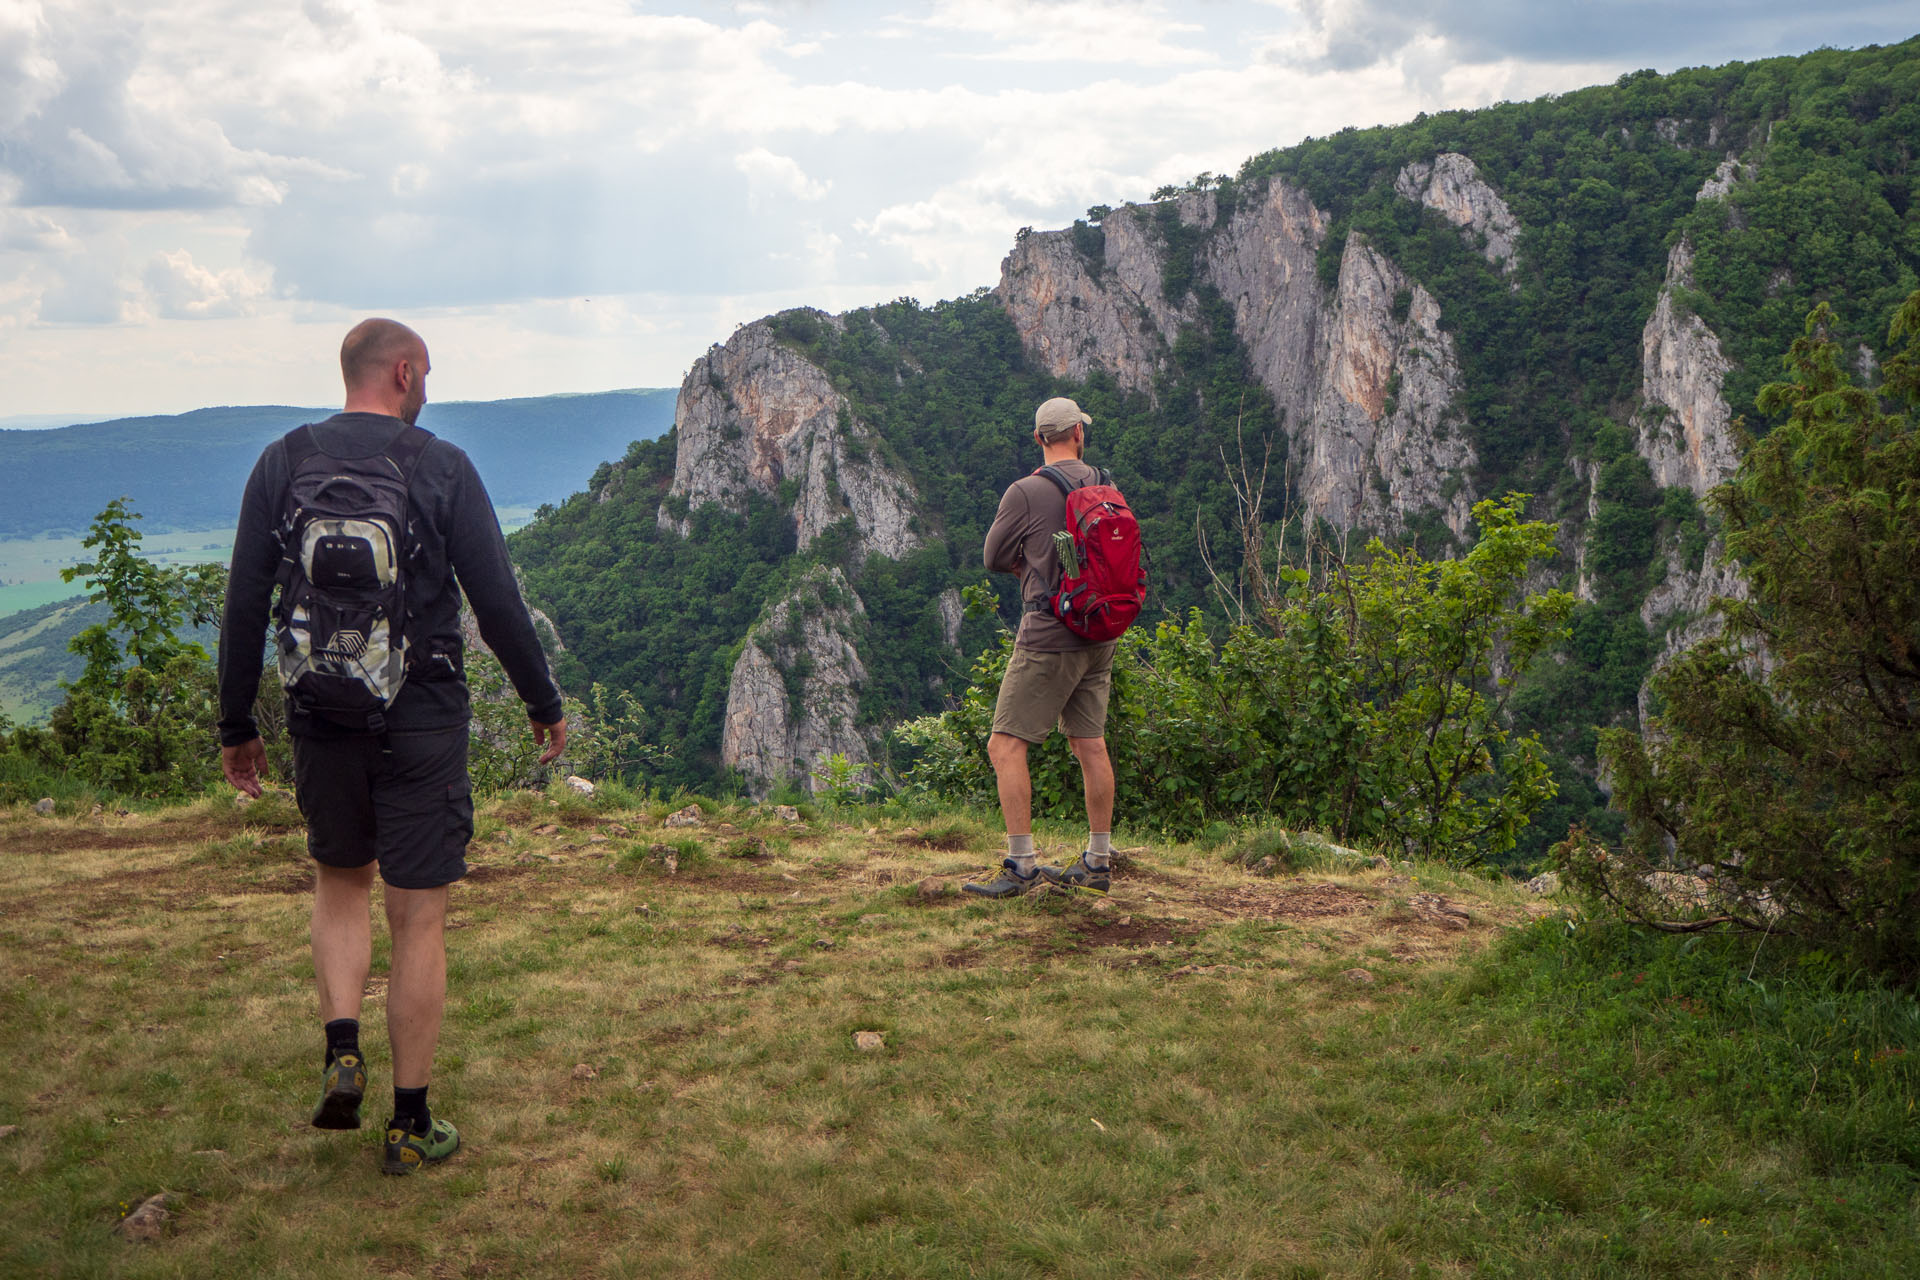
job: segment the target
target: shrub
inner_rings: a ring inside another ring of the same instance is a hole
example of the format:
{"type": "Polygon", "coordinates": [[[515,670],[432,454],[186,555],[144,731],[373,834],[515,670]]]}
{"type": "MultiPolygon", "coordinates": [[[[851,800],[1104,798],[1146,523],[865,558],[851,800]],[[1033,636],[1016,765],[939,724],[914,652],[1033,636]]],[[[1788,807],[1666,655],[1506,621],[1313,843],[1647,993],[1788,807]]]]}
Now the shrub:
{"type": "Polygon", "coordinates": [[[1751,597],[1716,601],[1722,633],[1677,658],[1653,679],[1664,710],[1644,736],[1620,729],[1602,733],[1601,750],[1628,822],[1623,848],[1605,849],[1588,837],[1569,841],[1556,852],[1563,869],[1586,890],[1646,922],[1687,930],[1725,924],[1803,937],[1908,979],[1920,974],[1920,583],[1920,446],[1910,414],[1920,399],[1920,292],[1896,315],[1890,340],[1907,345],[1885,365],[1883,392],[1905,415],[1887,413],[1879,396],[1852,384],[1829,332],[1833,316],[1824,304],[1812,311],[1788,358],[1790,379],[1765,388],[1761,408],[1788,418],[1750,451],[1734,479],[1711,496],[1725,523],[1727,551],[1744,569],[1751,597]],[[1679,913],[1648,882],[1654,872],[1705,865],[1714,888],[1694,911],[1679,913]]]}

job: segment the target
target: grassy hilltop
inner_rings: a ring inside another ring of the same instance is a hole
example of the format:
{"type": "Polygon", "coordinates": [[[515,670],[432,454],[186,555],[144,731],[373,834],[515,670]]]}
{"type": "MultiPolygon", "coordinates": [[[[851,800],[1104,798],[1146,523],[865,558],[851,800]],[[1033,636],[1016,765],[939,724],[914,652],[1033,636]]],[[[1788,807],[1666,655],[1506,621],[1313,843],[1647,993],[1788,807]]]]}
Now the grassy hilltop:
{"type": "MultiPolygon", "coordinates": [[[[979,815],[898,807],[777,814],[701,800],[702,826],[663,829],[669,805],[606,787],[595,800],[520,791],[482,806],[469,879],[453,895],[450,1007],[433,1096],[467,1141],[452,1163],[405,1181],[377,1174],[376,1131],[326,1136],[305,1126],[319,1056],[305,928],[310,878],[298,818],[284,794],[238,809],[223,797],[141,813],[0,813],[0,1036],[9,1047],[0,1067],[0,1274],[12,1276],[1702,1276],[1897,1276],[1917,1270],[1914,1006],[1744,945],[1732,970],[1712,939],[1677,947],[1598,928],[1512,884],[1426,866],[1375,867],[1300,837],[1245,850],[1131,845],[1112,898],[970,904],[954,891],[999,845],[979,815]],[[161,1190],[175,1193],[165,1237],[135,1245],[113,1230],[128,1209],[161,1190]],[[1279,863],[1268,877],[1230,860],[1270,852],[1279,863]]],[[[367,1009],[377,1125],[389,1080],[381,1025],[386,953],[378,941],[367,1009]]],[[[1048,855],[1068,853],[1071,832],[1042,830],[1048,855]]]]}

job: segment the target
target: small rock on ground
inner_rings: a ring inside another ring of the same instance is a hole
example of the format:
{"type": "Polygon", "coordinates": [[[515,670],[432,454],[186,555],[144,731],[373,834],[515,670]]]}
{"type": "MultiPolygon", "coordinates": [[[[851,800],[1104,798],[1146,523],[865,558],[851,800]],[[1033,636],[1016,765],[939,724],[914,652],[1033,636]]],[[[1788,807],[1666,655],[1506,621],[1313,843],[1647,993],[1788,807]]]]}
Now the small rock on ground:
{"type": "Polygon", "coordinates": [[[1561,887],[1559,875],[1551,870],[1534,877],[1526,882],[1526,887],[1528,891],[1537,895],[1550,895],[1558,893],[1561,887]]]}
{"type": "Polygon", "coordinates": [[[800,816],[796,807],[789,805],[776,805],[773,810],[777,818],[789,822],[800,822],[800,816]]]}
{"type": "Polygon", "coordinates": [[[0,1127],[0,1139],[4,1139],[12,1136],[19,1132],[19,1125],[5,1125],[0,1127]]]}
{"type": "Polygon", "coordinates": [[[33,811],[40,816],[51,816],[55,808],[55,803],[51,797],[47,797],[40,800],[34,804],[33,811]]]}
{"type": "Polygon", "coordinates": [[[664,826],[671,828],[698,827],[704,824],[704,817],[698,805],[689,805],[684,808],[669,815],[664,822],[664,826]]]}
{"type": "Polygon", "coordinates": [[[570,775],[565,780],[565,785],[573,791],[579,794],[589,796],[593,795],[595,791],[595,784],[583,777],[576,775],[570,775]]]}
{"type": "Polygon", "coordinates": [[[130,1241],[149,1243],[157,1241],[163,1236],[166,1224],[170,1218],[167,1206],[173,1200],[172,1193],[162,1192],[145,1199],[117,1226],[121,1234],[130,1241]]]}
{"type": "Polygon", "coordinates": [[[579,1081],[590,1081],[596,1078],[599,1073],[594,1067],[586,1063],[576,1064],[572,1071],[572,1079],[579,1081]]]}
{"type": "Polygon", "coordinates": [[[885,1045],[884,1036],[880,1033],[867,1030],[855,1032],[854,1039],[856,1048],[864,1052],[873,1052],[883,1049],[885,1045]]]}
{"type": "Polygon", "coordinates": [[[1362,968],[1353,968],[1343,972],[1341,976],[1351,983],[1358,985],[1369,985],[1375,981],[1375,977],[1369,970],[1362,968]]]}
{"type": "Polygon", "coordinates": [[[931,877],[920,880],[915,888],[919,897],[924,900],[932,900],[945,896],[948,891],[948,886],[931,877]]]}

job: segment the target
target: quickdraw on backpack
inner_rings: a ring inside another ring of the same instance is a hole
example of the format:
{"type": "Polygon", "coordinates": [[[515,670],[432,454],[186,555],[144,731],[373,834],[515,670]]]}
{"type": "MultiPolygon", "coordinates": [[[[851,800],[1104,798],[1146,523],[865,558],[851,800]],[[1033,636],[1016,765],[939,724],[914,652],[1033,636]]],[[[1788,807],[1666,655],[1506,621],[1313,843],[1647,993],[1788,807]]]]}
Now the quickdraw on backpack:
{"type": "Polygon", "coordinates": [[[1066,526],[1062,559],[1063,575],[1056,589],[1042,606],[1077,635],[1095,642],[1117,639],[1135,622],[1145,602],[1146,582],[1140,529],[1135,516],[1105,470],[1096,467],[1093,481],[1076,484],[1053,464],[1038,468],[1034,474],[1045,476],[1061,489],[1066,502],[1066,526]]]}
{"type": "Polygon", "coordinates": [[[277,641],[280,676],[294,710],[368,733],[385,733],[385,718],[407,675],[406,572],[410,554],[408,494],[413,471],[433,435],[409,424],[376,456],[340,460],[323,454],[309,425],[297,428],[284,438],[290,477],[287,502],[279,532],[283,555],[278,574],[277,641]]]}

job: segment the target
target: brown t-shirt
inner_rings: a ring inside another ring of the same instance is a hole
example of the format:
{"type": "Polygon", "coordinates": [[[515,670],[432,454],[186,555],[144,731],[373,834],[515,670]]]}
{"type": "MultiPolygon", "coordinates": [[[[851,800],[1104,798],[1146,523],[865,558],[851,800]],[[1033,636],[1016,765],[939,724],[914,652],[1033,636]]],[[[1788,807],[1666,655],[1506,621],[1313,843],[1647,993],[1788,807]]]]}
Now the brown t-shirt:
{"type": "MultiPolygon", "coordinates": [[[[1024,605],[1047,600],[1058,585],[1062,571],[1052,534],[1066,528],[1065,497],[1058,486],[1045,476],[1028,475],[1007,488],[985,540],[983,563],[992,572],[1020,573],[1022,580],[1023,613],[1015,644],[1035,652],[1066,652],[1092,647],[1097,643],[1075,634],[1049,612],[1025,610],[1024,605]]],[[[1071,482],[1093,482],[1097,469],[1078,459],[1054,463],[1071,482]]]]}

